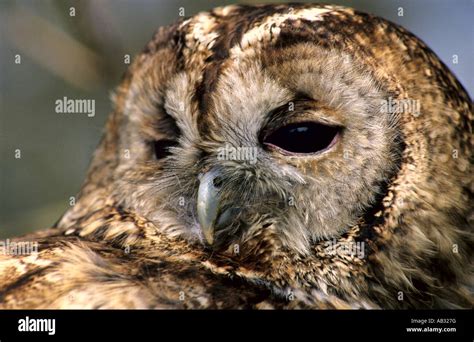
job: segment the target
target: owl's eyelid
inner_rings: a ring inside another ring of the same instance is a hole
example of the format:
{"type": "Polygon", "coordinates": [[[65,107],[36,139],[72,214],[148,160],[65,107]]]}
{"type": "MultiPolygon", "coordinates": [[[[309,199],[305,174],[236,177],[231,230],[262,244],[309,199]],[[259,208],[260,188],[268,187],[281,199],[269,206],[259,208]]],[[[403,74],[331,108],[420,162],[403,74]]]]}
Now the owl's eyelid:
{"type": "Polygon", "coordinates": [[[272,110],[269,114],[269,119],[265,127],[271,127],[275,129],[284,125],[307,122],[313,122],[326,125],[344,128],[344,121],[339,112],[332,108],[325,106],[314,100],[311,100],[313,104],[308,104],[309,99],[302,102],[295,102],[295,107],[291,109],[288,105],[291,101],[284,105],[272,110]]]}
{"type": "Polygon", "coordinates": [[[332,119],[325,115],[319,115],[315,113],[304,113],[283,121],[281,126],[300,123],[302,124],[307,122],[311,122],[323,125],[335,127],[343,129],[342,128],[345,126],[338,121],[332,119]]]}
{"type": "Polygon", "coordinates": [[[288,125],[309,123],[313,123],[321,125],[328,126],[336,128],[341,132],[344,130],[345,126],[340,123],[330,119],[326,117],[319,116],[315,117],[312,113],[312,115],[307,115],[289,118],[288,119],[273,123],[268,125],[262,132],[260,140],[263,141],[267,138],[274,132],[283,127],[288,125]]]}
{"type": "Polygon", "coordinates": [[[333,146],[337,144],[337,143],[341,138],[341,133],[337,133],[329,145],[325,148],[316,152],[304,153],[295,152],[291,152],[279,147],[279,146],[269,143],[264,143],[264,145],[268,147],[270,149],[276,151],[282,155],[283,155],[290,158],[312,158],[320,156],[331,150],[333,146]]]}
{"type": "Polygon", "coordinates": [[[150,144],[157,160],[163,159],[164,158],[172,152],[173,148],[177,146],[179,142],[175,139],[162,138],[164,139],[155,140],[150,144]]]}
{"type": "Polygon", "coordinates": [[[281,126],[267,134],[261,141],[262,145],[266,146],[268,149],[273,150],[290,157],[305,157],[318,156],[331,149],[341,138],[343,127],[323,124],[313,121],[304,121],[281,126]],[[308,134],[312,137],[308,141],[308,134]],[[297,136],[295,141],[295,134],[301,134],[297,136]],[[301,128],[305,128],[304,130],[300,131],[301,128]]]}

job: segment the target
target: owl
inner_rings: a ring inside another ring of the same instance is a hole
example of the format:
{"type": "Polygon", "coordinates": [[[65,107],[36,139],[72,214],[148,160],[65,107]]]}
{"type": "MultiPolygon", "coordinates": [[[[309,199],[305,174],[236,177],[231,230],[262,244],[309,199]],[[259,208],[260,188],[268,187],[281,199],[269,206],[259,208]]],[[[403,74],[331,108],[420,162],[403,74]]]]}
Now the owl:
{"type": "Polygon", "coordinates": [[[226,6],[196,15],[160,29],[133,62],[113,96],[114,107],[76,203],[49,229],[11,240],[15,243],[37,243],[36,254],[3,253],[0,257],[0,308],[101,308],[278,309],[473,308],[473,266],[473,106],[468,94],[449,70],[423,42],[396,24],[346,7],[307,4],[299,5],[226,6]]]}

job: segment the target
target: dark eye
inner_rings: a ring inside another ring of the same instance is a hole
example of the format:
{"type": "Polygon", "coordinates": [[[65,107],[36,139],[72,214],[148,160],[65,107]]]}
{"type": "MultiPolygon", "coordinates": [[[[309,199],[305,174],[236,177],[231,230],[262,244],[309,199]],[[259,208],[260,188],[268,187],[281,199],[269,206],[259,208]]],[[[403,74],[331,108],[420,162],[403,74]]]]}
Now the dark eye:
{"type": "Polygon", "coordinates": [[[334,145],[341,129],[340,127],[331,126],[313,122],[303,122],[299,123],[289,124],[278,129],[266,137],[263,142],[266,145],[272,147],[276,147],[285,152],[295,154],[299,153],[304,154],[316,153],[324,150],[334,145]]]}
{"type": "Polygon", "coordinates": [[[164,139],[162,140],[158,140],[153,142],[153,145],[156,158],[159,159],[165,158],[166,156],[170,155],[170,147],[173,147],[177,145],[177,141],[164,139]]]}

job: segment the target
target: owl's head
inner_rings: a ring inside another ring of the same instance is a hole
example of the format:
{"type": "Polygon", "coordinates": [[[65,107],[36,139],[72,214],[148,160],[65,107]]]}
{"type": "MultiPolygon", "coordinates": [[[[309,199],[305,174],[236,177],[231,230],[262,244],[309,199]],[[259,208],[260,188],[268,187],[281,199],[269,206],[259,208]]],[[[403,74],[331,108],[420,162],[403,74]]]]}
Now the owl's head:
{"type": "Polygon", "coordinates": [[[400,125],[417,119],[419,93],[407,91],[420,72],[414,70],[400,71],[410,43],[397,28],[380,19],[369,18],[350,9],[328,6],[300,5],[291,7],[283,5],[258,7],[230,6],[199,14],[159,31],[130,69],[116,95],[116,108],[108,123],[108,132],[93,162],[103,171],[89,174],[90,187],[107,188],[107,194],[118,205],[138,213],[169,234],[201,242],[216,249],[258,238],[268,229],[280,240],[282,247],[305,255],[313,242],[340,236],[352,226],[370,220],[369,216],[380,210],[395,175],[399,175],[408,135],[400,125]]]}

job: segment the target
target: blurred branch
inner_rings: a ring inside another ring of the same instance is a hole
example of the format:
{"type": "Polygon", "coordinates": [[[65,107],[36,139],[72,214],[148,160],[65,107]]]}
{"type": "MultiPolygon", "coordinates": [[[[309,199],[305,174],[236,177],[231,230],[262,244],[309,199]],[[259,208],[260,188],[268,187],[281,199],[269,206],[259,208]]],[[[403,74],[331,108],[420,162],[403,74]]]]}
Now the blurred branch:
{"type": "Polygon", "coordinates": [[[104,82],[104,78],[100,68],[101,60],[97,54],[87,47],[73,38],[67,33],[43,18],[35,14],[27,8],[20,6],[11,11],[9,16],[6,16],[6,36],[10,43],[23,53],[29,57],[35,62],[70,84],[81,89],[89,91],[99,86],[104,82]]]}
{"type": "Polygon", "coordinates": [[[76,36],[78,40],[97,53],[105,63],[101,66],[103,77],[110,83],[109,86],[114,85],[117,81],[116,76],[122,74],[126,68],[123,62],[123,56],[125,52],[123,41],[120,32],[122,29],[113,13],[113,5],[110,1],[104,0],[99,2],[91,1],[72,1],[56,0],[52,2],[56,8],[60,17],[70,32],[76,36]],[[76,15],[72,21],[69,12],[71,7],[75,7],[76,15]]]}

